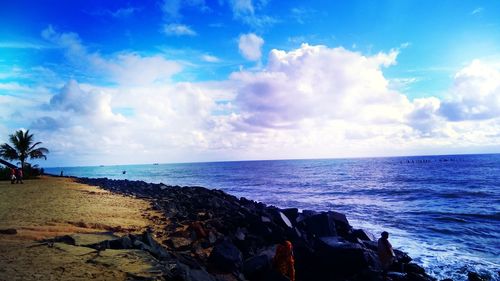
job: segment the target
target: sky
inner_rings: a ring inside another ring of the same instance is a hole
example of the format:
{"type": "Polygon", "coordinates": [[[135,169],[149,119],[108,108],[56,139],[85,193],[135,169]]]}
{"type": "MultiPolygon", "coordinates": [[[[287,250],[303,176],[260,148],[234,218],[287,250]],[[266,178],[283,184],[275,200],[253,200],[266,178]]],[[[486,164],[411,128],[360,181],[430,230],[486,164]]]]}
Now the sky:
{"type": "Polygon", "coordinates": [[[265,159],[331,158],[500,152],[500,1],[420,1],[400,0],[382,1],[171,0],[121,1],[32,1],[0,1],[0,143],[7,142],[9,134],[19,129],[28,129],[51,151],[46,161],[34,161],[43,166],[63,166],[218,161],[265,159]]]}

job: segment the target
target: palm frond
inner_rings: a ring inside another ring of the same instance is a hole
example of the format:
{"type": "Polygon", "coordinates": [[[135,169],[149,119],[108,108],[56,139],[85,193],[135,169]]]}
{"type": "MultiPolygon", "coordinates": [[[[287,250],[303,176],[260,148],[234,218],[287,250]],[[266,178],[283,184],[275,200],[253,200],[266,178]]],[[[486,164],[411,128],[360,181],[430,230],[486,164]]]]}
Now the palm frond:
{"type": "Polygon", "coordinates": [[[30,134],[29,130],[24,131],[22,130],[17,130],[15,133],[10,135],[9,138],[12,146],[7,143],[0,145],[0,156],[10,160],[15,160],[17,159],[21,161],[22,165],[26,163],[25,161],[29,158],[33,159],[42,158],[47,159],[46,154],[50,152],[47,148],[41,147],[36,147],[43,143],[41,142],[32,143],[34,142],[33,138],[34,138],[33,134],[30,134]]]}
{"type": "Polygon", "coordinates": [[[5,158],[9,160],[13,160],[18,159],[18,155],[17,151],[13,147],[6,143],[0,145],[0,155],[4,158],[5,158]]]}
{"type": "Polygon", "coordinates": [[[32,159],[37,159],[42,158],[46,159],[46,155],[49,152],[48,149],[42,147],[33,150],[29,152],[29,157],[32,159]]]}

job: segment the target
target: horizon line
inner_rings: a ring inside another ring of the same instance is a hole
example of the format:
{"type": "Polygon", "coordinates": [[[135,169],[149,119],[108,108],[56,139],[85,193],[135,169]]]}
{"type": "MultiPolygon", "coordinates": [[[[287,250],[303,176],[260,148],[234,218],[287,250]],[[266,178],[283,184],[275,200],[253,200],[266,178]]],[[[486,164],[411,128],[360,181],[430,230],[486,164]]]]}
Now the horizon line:
{"type": "Polygon", "coordinates": [[[370,157],[362,156],[340,157],[314,158],[292,158],[270,159],[256,159],[234,160],[223,160],[209,161],[175,162],[168,162],[162,163],[156,162],[140,163],[118,164],[111,164],[103,165],[105,164],[88,165],[66,166],[60,166],[44,167],[49,169],[54,168],[70,168],[93,167],[97,167],[102,166],[106,167],[119,166],[149,165],[156,165],[154,164],[163,165],[188,164],[220,163],[243,162],[253,162],[276,161],[290,161],[313,160],[337,160],[360,159],[387,158],[393,158],[416,157],[427,157],[450,156],[462,156],[485,155],[500,155],[500,152],[493,153],[469,153],[447,154],[435,154],[413,155],[382,156],[368,156],[370,157]]]}

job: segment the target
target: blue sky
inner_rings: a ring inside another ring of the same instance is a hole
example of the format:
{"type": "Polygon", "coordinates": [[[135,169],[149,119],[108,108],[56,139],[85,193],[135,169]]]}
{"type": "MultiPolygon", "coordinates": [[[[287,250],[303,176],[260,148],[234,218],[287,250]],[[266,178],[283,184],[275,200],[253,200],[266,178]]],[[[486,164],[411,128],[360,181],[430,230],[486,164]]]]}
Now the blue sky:
{"type": "Polygon", "coordinates": [[[31,128],[53,152],[46,163],[50,165],[134,163],[286,158],[335,157],[455,153],[498,152],[500,129],[500,26],[498,1],[371,1],[175,0],[153,1],[5,1],[0,6],[0,139],[5,141],[9,133],[20,128],[31,128]]]}

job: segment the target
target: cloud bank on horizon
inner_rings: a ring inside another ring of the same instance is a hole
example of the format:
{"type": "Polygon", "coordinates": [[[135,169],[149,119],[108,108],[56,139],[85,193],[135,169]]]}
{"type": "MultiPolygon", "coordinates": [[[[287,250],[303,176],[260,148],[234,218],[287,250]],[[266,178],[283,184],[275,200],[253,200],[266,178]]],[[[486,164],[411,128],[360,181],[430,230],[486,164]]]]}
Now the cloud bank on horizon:
{"type": "Polygon", "coordinates": [[[245,0],[211,2],[202,0],[164,0],[105,6],[98,2],[89,1],[63,3],[54,10],[41,6],[27,12],[24,2],[4,4],[0,16],[4,22],[0,34],[0,142],[7,141],[7,135],[20,128],[30,128],[51,152],[47,166],[260,159],[308,158],[429,154],[500,152],[500,38],[494,36],[500,30],[500,22],[495,16],[500,6],[489,2],[443,2],[443,7],[433,7],[432,2],[405,1],[396,4],[390,1],[362,9],[354,3],[312,3],[245,0]],[[423,12],[432,7],[437,12],[446,11],[448,18],[423,12]],[[413,23],[411,16],[422,18],[420,24],[413,23]],[[451,11],[445,5],[454,5],[451,11]]]}

